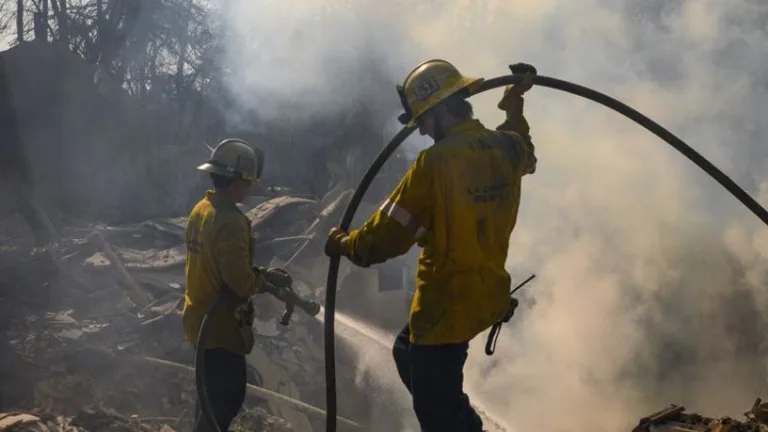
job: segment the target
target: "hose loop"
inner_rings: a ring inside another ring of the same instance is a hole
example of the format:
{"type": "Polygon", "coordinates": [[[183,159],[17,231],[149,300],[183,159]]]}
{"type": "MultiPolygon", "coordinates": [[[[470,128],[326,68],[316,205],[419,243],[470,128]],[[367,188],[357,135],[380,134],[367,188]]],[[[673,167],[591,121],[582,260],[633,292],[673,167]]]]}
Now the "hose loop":
{"type": "MultiPolygon", "coordinates": [[[[768,226],[768,211],[726,175],[700,154],[676,136],[649,118],[618,100],[592,89],[562,80],[544,76],[537,75],[533,77],[533,85],[559,90],[587,99],[611,109],[623,115],[649,131],[677,150],[714,179],[768,226]]],[[[336,390],[335,347],[335,317],[336,295],[340,257],[332,257],[330,261],[327,279],[324,320],[326,399],[327,410],[326,432],[336,432],[337,399],[336,390]]],[[[365,193],[383,165],[408,136],[415,130],[415,126],[404,126],[380,152],[365,173],[347,205],[339,225],[341,229],[348,231],[352,221],[365,193]]],[[[518,84],[523,80],[524,74],[502,76],[486,80],[473,95],[504,86],[518,84]]]]}

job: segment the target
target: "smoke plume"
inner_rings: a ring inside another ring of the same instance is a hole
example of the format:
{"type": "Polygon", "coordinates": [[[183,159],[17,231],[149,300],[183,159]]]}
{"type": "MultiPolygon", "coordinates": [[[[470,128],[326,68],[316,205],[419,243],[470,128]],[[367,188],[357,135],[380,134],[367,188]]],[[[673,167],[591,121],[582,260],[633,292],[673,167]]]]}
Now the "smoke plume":
{"type": "MultiPolygon", "coordinates": [[[[473,344],[466,383],[477,401],[516,430],[621,430],[633,426],[640,417],[674,402],[706,414],[739,416],[765,388],[766,281],[768,274],[768,230],[713,181],[657,138],[605,108],[549,89],[535,88],[528,94],[526,109],[539,159],[539,171],[525,179],[519,226],[511,238],[509,269],[517,281],[534,269],[539,277],[524,291],[520,314],[503,331],[495,357],[484,357],[480,339],[473,344]]],[[[759,1],[741,0],[600,1],[343,1],[279,2],[242,0],[231,2],[225,20],[232,27],[226,64],[233,72],[232,89],[263,116],[309,118],[318,113],[343,112],[358,102],[369,104],[385,123],[398,113],[394,87],[416,63],[431,58],[446,58],[468,75],[491,77],[506,74],[508,64],[522,60],[536,65],[540,73],[592,87],[630,104],[682,138],[768,205],[766,95],[768,43],[768,8],[759,1]]],[[[503,114],[495,109],[499,91],[472,98],[476,114],[490,128],[501,122],[503,114]]],[[[417,148],[425,143],[418,139],[409,144],[417,148]]]]}

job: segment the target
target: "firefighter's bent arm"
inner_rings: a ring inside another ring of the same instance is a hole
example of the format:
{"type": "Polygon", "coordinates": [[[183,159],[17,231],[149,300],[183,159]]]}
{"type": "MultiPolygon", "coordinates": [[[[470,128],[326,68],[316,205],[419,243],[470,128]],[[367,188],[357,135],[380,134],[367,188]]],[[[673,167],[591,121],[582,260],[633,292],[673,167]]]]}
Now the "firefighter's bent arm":
{"type": "Polygon", "coordinates": [[[263,290],[263,280],[254,273],[251,266],[250,245],[250,230],[246,221],[233,214],[224,216],[227,220],[219,226],[214,235],[215,244],[214,248],[215,258],[223,280],[228,287],[241,297],[249,297],[263,290]]]}
{"type": "Polygon", "coordinates": [[[431,227],[434,202],[434,174],[435,164],[426,149],[418,157],[398,185],[381,206],[358,230],[352,231],[344,245],[344,253],[354,264],[364,267],[384,262],[389,259],[405,254],[415,243],[423,238],[431,227]]]}

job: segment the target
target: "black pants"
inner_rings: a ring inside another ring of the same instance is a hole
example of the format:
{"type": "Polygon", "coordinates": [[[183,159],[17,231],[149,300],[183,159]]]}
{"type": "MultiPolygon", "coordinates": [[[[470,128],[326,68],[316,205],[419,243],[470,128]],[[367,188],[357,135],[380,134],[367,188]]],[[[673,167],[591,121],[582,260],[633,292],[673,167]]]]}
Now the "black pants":
{"type": "MultiPolygon", "coordinates": [[[[220,430],[226,432],[241,408],[245,398],[247,378],[245,356],[241,354],[237,354],[224,349],[210,349],[205,351],[205,384],[213,413],[220,430]]],[[[216,430],[210,423],[207,416],[202,413],[199,400],[196,407],[196,419],[194,432],[215,432],[216,430]]]]}
{"type": "Polygon", "coordinates": [[[411,344],[409,340],[409,327],[407,324],[397,337],[393,349],[393,355],[400,378],[412,395],[414,411],[419,421],[422,432],[483,432],[483,421],[471,406],[468,396],[463,392],[463,368],[467,358],[469,343],[438,345],[431,346],[411,344]]]}

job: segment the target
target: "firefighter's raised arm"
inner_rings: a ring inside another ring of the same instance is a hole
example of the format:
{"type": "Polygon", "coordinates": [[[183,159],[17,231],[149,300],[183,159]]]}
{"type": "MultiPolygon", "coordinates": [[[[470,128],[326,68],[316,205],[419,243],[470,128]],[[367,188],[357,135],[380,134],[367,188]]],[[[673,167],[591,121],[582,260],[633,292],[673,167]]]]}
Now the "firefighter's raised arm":
{"type": "Polygon", "coordinates": [[[529,125],[524,114],[524,94],[532,88],[532,77],[538,73],[534,66],[523,63],[517,63],[510,66],[512,74],[526,74],[522,83],[506,87],[503,95],[497,106],[501,110],[505,112],[507,118],[495,129],[513,135],[516,157],[520,162],[524,174],[531,174],[535,172],[537,160],[535,154],[535,148],[532,142],[529,125]]]}

